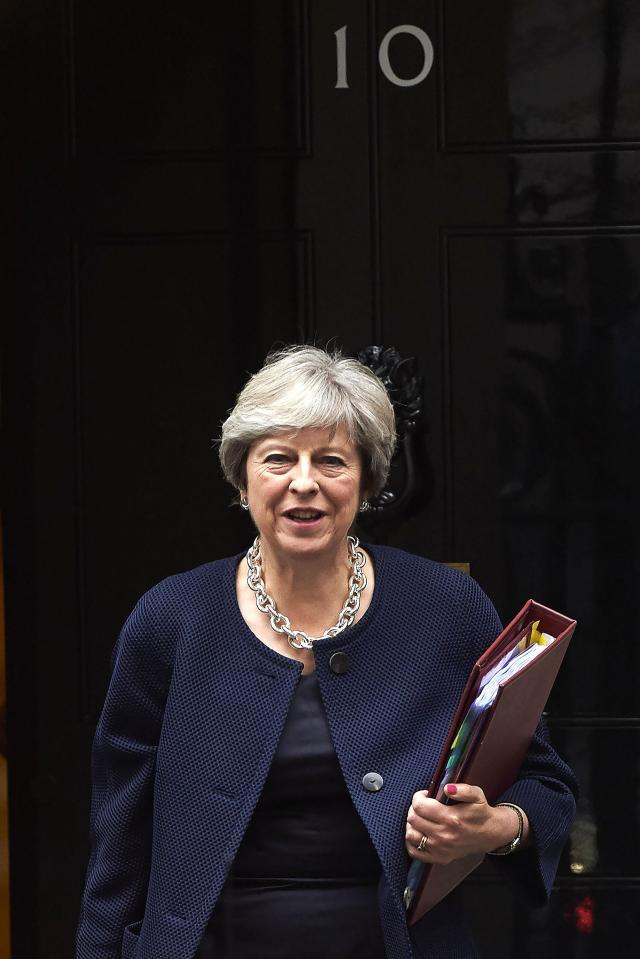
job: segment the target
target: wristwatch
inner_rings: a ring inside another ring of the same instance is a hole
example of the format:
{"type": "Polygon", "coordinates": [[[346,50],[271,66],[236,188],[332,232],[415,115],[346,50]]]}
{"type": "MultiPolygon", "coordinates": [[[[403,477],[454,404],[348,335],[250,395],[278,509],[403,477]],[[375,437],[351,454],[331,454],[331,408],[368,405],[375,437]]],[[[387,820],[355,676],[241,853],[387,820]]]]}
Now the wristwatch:
{"type": "Polygon", "coordinates": [[[490,855],[501,856],[508,855],[516,851],[519,847],[522,840],[524,828],[524,819],[525,813],[520,807],[512,803],[505,802],[498,803],[496,807],[508,807],[513,809],[516,813],[518,817],[518,832],[514,839],[509,844],[502,846],[495,850],[488,853],[490,855]]]}

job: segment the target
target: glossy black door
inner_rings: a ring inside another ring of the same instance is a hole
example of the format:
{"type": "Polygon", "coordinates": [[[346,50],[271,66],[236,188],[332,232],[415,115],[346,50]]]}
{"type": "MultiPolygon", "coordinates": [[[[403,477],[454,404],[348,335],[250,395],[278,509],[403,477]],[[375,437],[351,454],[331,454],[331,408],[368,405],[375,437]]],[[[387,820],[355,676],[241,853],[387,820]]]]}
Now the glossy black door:
{"type": "Polygon", "coordinates": [[[640,70],[636,53],[640,14],[631,0],[503,1],[478,6],[455,0],[330,0],[162,5],[53,0],[29,5],[7,23],[5,61],[21,94],[8,104],[10,201],[4,211],[9,340],[5,351],[6,439],[11,458],[3,507],[6,536],[13,942],[15,957],[69,956],[87,851],[89,746],[116,633],[137,595],[165,575],[245,547],[250,534],[219,474],[212,443],[241,383],[274,343],[333,338],[351,353],[371,343],[390,343],[415,360],[424,376],[428,494],[410,519],[378,531],[389,542],[444,561],[467,562],[506,619],[530,596],[576,616],[580,624],[548,708],[552,733],[582,780],[581,808],[550,907],[531,914],[500,885],[501,922],[487,908],[501,878],[488,870],[467,887],[469,906],[484,954],[495,959],[540,954],[594,957],[638,934],[637,743],[640,709],[634,593],[638,570],[640,194],[640,70]]]}

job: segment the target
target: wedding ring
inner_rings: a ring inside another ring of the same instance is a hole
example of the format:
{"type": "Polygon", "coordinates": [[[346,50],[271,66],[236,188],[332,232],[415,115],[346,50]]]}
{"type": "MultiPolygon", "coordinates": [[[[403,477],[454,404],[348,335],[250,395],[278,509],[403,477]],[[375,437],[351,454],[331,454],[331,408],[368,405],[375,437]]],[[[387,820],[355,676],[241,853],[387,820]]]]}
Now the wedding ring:
{"type": "Polygon", "coordinates": [[[420,840],[417,847],[418,851],[424,851],[429,841],[429,836],[423,835],[420,840]]]}

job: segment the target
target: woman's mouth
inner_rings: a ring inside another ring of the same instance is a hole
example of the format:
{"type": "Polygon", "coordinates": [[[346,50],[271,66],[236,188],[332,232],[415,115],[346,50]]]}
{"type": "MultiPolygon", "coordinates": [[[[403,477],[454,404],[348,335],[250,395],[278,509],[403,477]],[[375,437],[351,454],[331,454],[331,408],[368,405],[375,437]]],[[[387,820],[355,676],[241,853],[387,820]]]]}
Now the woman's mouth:
{"type": "Polygon", "coordinates": [[[311,526],[319,522],[325,514],[321,511],[313,509],[293,509],[285,512],[285,517],[298,525],[311,526]]]}

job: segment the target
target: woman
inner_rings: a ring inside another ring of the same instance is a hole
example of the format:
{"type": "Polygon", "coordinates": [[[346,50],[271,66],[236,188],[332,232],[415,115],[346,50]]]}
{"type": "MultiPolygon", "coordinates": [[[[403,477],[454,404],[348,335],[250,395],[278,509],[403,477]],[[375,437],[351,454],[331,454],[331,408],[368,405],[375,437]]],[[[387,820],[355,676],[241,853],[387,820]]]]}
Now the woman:
{"type": "Polygon", "coordinates": [[[142,597],[124,626],[115,651],[113,675],[95,737],[92,845],[78,933],[78,959],[201,959],[232,956],[236,959],[468,957],[476,955],[461,914],[456,890],[408,930],[401,896],[411,859],[442,863],[473,852],[507,852],[518,834],[521,848],[505,859],[535,900],[547,897],[574,811],[574,779],[540,727],[517,782],[491,807],[479,788],[459,783],[454,806],[429,800],[424,792],[472,664],[502,628],[491,603],[470,577],[397,549],[361,545],[349,535],[359,510],[385,483],[395,439],[393,410],[380,380],[358,362],[311,347],[293,347],[273,356],[247,384],[223,427],[219,458],[259,533],[249,552],[167,578],[142,597]]]}

